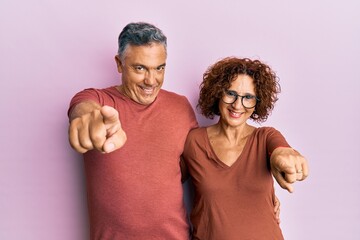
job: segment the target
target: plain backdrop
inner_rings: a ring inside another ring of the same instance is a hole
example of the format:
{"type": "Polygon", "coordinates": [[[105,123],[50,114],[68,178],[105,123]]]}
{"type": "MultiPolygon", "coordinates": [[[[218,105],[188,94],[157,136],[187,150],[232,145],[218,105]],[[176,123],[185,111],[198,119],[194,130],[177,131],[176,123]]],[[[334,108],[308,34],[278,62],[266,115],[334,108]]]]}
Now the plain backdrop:
{"type": "MultiPolygon", "coordinates": [[[[119,77],[114,59],[117,49],[117,36],[128,22],[146,21],[157,25],[168,36],[168,57],[164,88],[186,96],[195,108],[202,75],[209,65],[226,56],[248,57],[259,59],[269,64],[279,76],[282,92],[273,112],[264,126],[274,126],[284,134],[291,145],[307,157],[310,167],[310,176],[305,182],[295,183],[295,192],[291,194],[276,186],[276,192],[281,201],[281,225],[285,238],[293,240],[314,239],[360,239],[360,171],[359,138],[360,36],[360,3],[356,0],[333,1],[319,0],[288,1],[284,0],[261,1],[223,0],[219,1],[203,0],[188,1],[144,0],[133,1],[53,0],[0,0],[0,148],[0,239],[9,240],[83,240],[88,239],[88,222],[85,185],[82,158],[69,147],[67,136],[67,110],[70,99],[77,92],[87,87],[104,87],[119,84],[119,77]]],[[[200,125],[213,123],[197,115],[200,125]]]]}

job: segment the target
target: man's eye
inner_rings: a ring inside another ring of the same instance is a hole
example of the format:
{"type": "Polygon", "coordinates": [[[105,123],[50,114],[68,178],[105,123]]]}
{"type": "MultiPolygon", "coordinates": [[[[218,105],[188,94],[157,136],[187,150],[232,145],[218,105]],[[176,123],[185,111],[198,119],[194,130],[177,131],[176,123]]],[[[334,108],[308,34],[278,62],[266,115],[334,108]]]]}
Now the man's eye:
{"type": "Polygon", "coordinates": [[[135,66],[135,70],[139,71],[143,71],[144,69],[144,67],[140,66],[135,66]]]}
{"type": "Polygon", "coordinates": [[[165,66],[161,66],[157,68],[157,71],[163,71],[165,68],[165,66]]]}

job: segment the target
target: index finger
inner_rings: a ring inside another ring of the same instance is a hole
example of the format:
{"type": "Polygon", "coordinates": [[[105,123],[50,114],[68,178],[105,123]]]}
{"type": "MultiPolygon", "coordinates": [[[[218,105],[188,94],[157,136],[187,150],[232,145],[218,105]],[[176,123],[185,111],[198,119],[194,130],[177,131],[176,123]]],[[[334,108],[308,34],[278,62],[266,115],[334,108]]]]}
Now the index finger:
{"type": "Polygon", "coordinates": [[[294,162],[292,161],[283,161],[277,168],[280,173],[282,173],[282,175],[284,179],[287,183],[292,183],[296,182],[297,178],[296,170],[296,166],[294,162]]]}
{"type": "Polygon", "coordinates": [[[273,173],[273,175],[275,179],[282,188],[288,190],[291,194],[294,190],[292,184],[293,183],[290,183],[285,180],[283,175],[278,171],[272,171],[273,173]]]}
{"type": "Polygon", "coordinates": [[[118,112],[117,110],[109,106],[103,106],[100,111],[103,116],[103,120],[105,124],[110,124],[117,123],[119,121],[119,117],[118,112]]]}

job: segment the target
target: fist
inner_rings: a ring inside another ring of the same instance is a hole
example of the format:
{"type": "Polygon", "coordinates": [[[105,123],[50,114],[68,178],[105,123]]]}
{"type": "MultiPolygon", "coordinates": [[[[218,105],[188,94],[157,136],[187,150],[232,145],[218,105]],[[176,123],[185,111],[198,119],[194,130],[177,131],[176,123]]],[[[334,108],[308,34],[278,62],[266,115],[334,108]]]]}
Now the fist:
{"type": "Polygon", "coordinates": [[[79,117],[75,118],[70,122],[69,131],[69,140],[71,147],[80,153],[84,153],[92,149],[96,149],[104,153],[108,153],[120,148],[125,144],[126,140],[126,134],[121,127],[121,124],[119,119],[119,115],[116,109],[108,106],[104,106],[99,109],[95,109],[88,113],[84,114],[79,117]]]}

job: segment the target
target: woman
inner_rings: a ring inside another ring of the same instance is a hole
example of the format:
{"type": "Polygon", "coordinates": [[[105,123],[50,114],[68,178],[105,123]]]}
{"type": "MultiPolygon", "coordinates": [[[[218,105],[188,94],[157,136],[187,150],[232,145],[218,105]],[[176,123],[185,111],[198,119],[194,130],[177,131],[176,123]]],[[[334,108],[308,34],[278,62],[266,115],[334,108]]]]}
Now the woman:
{"type": "Polygon", "coordinates": [[[193,239],[217,240],[248,239],[284,239],[274,212],[275,197],[272,176],[270,172],[269,160],[273,150],[278,147],[290,147],[279,131],[270,127],[255,128],[247,123],[248,118],[258,122],[264,122],[272,111],[280,89],[276,74],[265,64],[257,60],[230,58],[225,58],[211,66],[204,74],[198,106],[205,117],[212,118],[216,115],[220,116],[219,121],[214,125],[193,130],[188,135],[183,156],[193,181],[195,192],[195,197],[193,209],[191,213],[191,221],[193,225],[193,239]]]}

